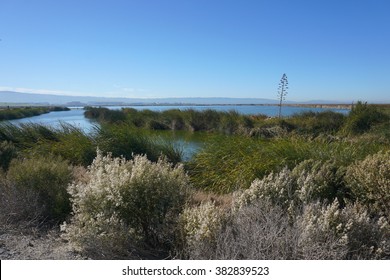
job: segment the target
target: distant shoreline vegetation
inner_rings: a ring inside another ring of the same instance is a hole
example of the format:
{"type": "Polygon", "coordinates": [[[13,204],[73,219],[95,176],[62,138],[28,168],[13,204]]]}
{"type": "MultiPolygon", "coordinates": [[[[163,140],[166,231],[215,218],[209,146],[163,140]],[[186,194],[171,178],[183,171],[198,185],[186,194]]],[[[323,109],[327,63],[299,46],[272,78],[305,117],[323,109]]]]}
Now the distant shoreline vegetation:
{"type": "Polygon", "coordinates": [[[285,133],[306,134],[313,134],[318,135],[322,133],[348,132],[358,130],[363,126],[365,131],[375,123],[386,122],[385,113],[390,106],[370,105],[358,101],[352,108],[348,115],[329,110],[321,112],[303,112],[279,119],[280,118],[272,118],[263,114],[257,114],[245,115],[233,110],[229,111],[223,111],[208,109],[200,111],[190,108],[186,108],[182,110],[180,108],[170,109],[163,111],[155,111],[147,109],[141,110],[130,108],[123,108],[120,110],[113,110],[103,107],[85,107],[84,117],[102,123],[115,124],[126,124],[136,128],[141,128],[149,130],[194,131],[216,132],[228,135],[241,135],[271,137],[275,134],[285,133]],[[360,116],[357,121],[352,120],[357,112],[361,112],[358,114],[367,114],[371,116],[363,119],[368,121],[367,125],[360,123],[360,116]]]}
{"type": "Polygon", "coordinates": [[[19,119],[36,116],[48,113],[54,111],[69,111],[70,109],[66,107],[55,106],[45,107],[31,107],[33,106],[14,107],[6,106],[8,107],[4,107],[0,108],[0,121],[19,119]]]}

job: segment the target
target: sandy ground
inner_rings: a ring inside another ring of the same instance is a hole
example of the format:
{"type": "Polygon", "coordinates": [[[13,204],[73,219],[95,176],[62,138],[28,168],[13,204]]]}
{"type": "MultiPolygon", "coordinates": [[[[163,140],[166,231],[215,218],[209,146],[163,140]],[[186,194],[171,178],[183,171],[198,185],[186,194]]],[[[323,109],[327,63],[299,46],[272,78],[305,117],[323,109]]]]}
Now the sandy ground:
{"type": "Polygon", "coordinates": [[[3,260],[68,260],[83,259],[82,257],[72,250],[67,242],[60,237],[59,231],[52,230],[48,232],[22,232],[14,230],[9,230],[0,232],[0,259],[3,260]]]}

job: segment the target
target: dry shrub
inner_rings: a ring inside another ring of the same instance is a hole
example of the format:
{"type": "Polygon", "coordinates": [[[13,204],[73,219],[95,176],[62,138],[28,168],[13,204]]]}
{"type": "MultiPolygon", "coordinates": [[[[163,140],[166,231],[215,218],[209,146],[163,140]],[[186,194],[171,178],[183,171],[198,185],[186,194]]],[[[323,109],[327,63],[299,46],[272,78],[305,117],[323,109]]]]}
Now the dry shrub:
{"type": "Polygon", "coordinates": [[[305,225],[307,221],[301,218],[297,220],[292,220],[281,207],[265,199],[260,199],[252,203],[229,211],[223,211],[211,203],[206,203],[196,208],[190,208],[185,210],[182,217],[182,229],[185,240],[181,256],[192,259],[342,259],[346,256],[347,248],[344,244],[339,244],[339,238],[328,229],[321,231],[312,225],[305,225]]]}
{"type": "Polygon", "coordinates": [[[300,230],[300,248],[302,246],[303,258],[308,259],[381,259],[390,257],[390,226],[384,218],[374,219],[369,217],[367,210],[363,205],[357,203],[353,204],[348,204],[342,209],[336,199],[331,205],[325,205],[318,202],[309,204],[304,207],[303,214],[297,220],[297,225],[300,230]]]}
{"type": "Polygon", "coordinates": [[[29,228],[39,226],[42,221],[43,211],[41,204],[39,202],[39,194],[35,190],[31,189],[19,188],[4,178],[0,178],[0,227],[1,229],[14,228],[29,228]]]}
{"type": "Polygon", "coordinates": [[[190,208],[184,211],[184,235],[185,241],[181,256],[193,259],[316,259],[322,260],[333,259],[390,259],[390,227],[385,218],[373,218],[369,216],[365,207],[360,204],[348,204],[342,208],[337,200],[328,205],[320,202],[314,202],[304,205],[301,214],[291,219],[281,207],[269,201],[260,199],[252,203],[228,212],[221,209],[210,203],[206,203],[196,208],[190,208]]]}
{"type": "Polygon", "coordinates": [[[241,208],[231,214],[228,222],[222,227],[217,236],[215,250],[212,257],[214,259],[295,259],[297,255],[298,234],[295,228],[289,223],[289,219],[281,207],[274,205],[268,201],[264,200],[260,200],[255,203],[241,208]]]}

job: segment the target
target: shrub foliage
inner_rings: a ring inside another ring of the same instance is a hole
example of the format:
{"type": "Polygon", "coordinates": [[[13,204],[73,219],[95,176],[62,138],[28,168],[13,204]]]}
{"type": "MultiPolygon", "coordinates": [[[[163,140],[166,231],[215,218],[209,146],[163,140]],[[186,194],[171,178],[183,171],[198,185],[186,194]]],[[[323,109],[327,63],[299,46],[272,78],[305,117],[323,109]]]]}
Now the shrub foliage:
{"type": "Polygon", "coordinates": [[[50,156],[44,157],[37,156],[32,158],[14,159],[11,163],[7,175],[8,182],[18,193],[27,195],[36,194],[41,209],[40,220],[46,220],[50,222],[63,222],[70,213],[71,207],[67,187],[72,180],[72,171],[67,162],[59,158],[50,156]]]}
{"type": "Polygon", "coordinates": [[[173,242],[172,230],[175,226],[178,216],[185,201],[188,191],[188,179],[183,170],[182,166],[175,167],[163,160],[153,163],[144,156],[135,156],[133,160],[127,160],[123,158],[114,158],[109,154],[104,156],[99,150],[97,156],[87,171],[89,180],[85,182],[76,182],[69,187],[69,192],[72,198],[74,214],[70,224],[66,228],[67,234],[71,241],[82,250],[99,258],[130,256],[134,248],[157,248],[167,250],[173,242]]]}

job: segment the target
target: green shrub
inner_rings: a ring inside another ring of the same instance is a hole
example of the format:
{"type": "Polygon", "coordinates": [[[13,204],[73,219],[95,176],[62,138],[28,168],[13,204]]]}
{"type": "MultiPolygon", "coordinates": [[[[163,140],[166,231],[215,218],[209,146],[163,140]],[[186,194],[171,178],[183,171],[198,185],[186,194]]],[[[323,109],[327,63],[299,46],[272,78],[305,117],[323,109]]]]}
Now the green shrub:
{"type": "Polygon", "coordinates": [[[348,167],[346,179],[347,183],[351,189],[354,196],[361,202],[368,206],[371,210],[377,214],[386,214],[390,218],[390,151],[382,151],[372,155],[367,156],[364,160],[355,162],[355,163],[348,167]]]}
{"type": "Polygon", "coordinates": [[[368,131],[375,125],[382,123],[389,122],[389,116],[382,112],[377,109],[377,107],[359,101],[354,105],[347,118],[343,129],[346,134],[361,134],[368,131]]]}
{"type": "Polygon", "coordinates": [[[113,158],[110,154],[104,157],[100,151],[87,172],[88,181],[75,183],[69,187],[69,192],[72,198],[74,215],[69,226],[66,226],[67,236],[79,249],[97,258],[118,257],[132,255],[131,250],[151,248],[166,253],[173,241],[173,230],[177,222],[179,214],[185,202],[189,187],[188,179],[181,166],[173,167],[164,160],[160,160],[156,163],[152,163],[144,156],[135,156],[133,160],[128,161],[123,158],[113,158]]]}
{"type": "Polygon", "coordinates": [[[59,222],[64,221],[69,214],[71,209],[69,198],[66,188],[72,180],[72,171],[67,162],[58,158],[49,156],[43,157],[38,156],[24,159],[14,159],[11,163],[7,175],[8,181],[16,188],[22,192],[33,192],[37,193],[42,210],[42,215],[41,220],[46,220],[49,222],[59,222]]]}

